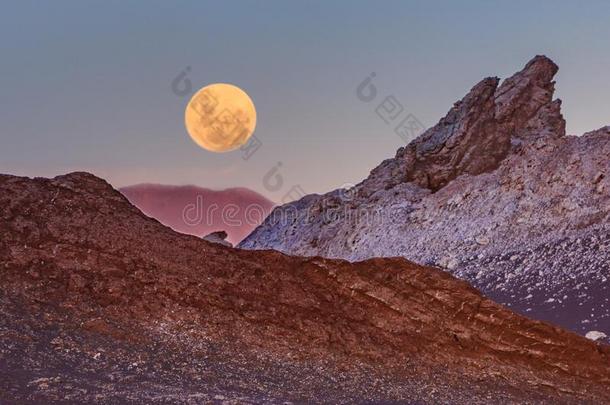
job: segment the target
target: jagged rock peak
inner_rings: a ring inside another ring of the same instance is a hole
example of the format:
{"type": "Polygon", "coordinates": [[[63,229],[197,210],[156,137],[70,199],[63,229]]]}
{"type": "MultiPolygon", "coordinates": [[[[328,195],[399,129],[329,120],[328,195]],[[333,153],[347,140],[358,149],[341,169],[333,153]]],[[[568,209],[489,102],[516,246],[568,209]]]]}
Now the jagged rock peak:
{"type": "Polygon", "coordinates": [[[462,100],[456,102],[445,117],[404,148],[399,149],[393,162],[388,160],[372,172],[368,183],[374,187],[390,188],[400,183],[411,182],[421,187],[436,191],[461,174],[475,175],[494,170],[515,147],[527,141],[545,136],[560,137],[565,135],[565,122],[561,114],[561,100],[553,100],[554,84],[553,78],[558,70],[557,65],[545,56],[536,56],[520,71],[500,84],[500,79],[494,77],[485,79],[472,88],[462,100]]]}
{"type": "Polygon", "coordinates": [[[558,65],[545,55],[537,55],[529,61],[521,71],[516,73],[510,78],[505,81],[506,82],[519,78],[527,77],[533,80],[538,86],[544,87],[550,84],[554,84],[553,79],[559,70],[558,65]]]}
{"type": "Polygon", "coordinates": [[[508,131],[512,131],[513,141],[544,136],[560,137],[565,135],[565,121],[561,113],[561,100],[553,100],[555,85],[553,79],[559,69],[555,63],[545,56],[538,55],[526,64],[525,68],[504,81],[495,94],[496,104],[496,111],[495,118],[506,126],[508,131]]]}

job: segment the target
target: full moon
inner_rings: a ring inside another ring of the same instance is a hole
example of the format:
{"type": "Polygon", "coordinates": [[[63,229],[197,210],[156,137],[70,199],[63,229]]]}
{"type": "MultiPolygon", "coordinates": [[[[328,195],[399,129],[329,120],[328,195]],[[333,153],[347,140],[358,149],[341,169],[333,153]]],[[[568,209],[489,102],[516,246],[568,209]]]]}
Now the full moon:
{"type": "Polygon", "coordinates": [[[242,90],[234,85],[222,83],[215,83],[202,88],[190,100],[185,111],[185,124],[187,131],[194,142],[204,149],[215,152],[227,152],[236,149],[245,144],[254,132],[256,125],[256,110],[250,97],[242,90]]]}

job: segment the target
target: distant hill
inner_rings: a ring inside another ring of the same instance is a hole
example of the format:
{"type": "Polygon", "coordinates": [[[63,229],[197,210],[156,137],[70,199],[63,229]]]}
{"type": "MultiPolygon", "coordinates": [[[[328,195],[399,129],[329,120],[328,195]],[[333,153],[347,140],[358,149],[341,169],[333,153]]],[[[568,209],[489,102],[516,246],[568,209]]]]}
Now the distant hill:
{"type": "Polygon", "coordinates": [[[227,232],[228,236],[227,240],[234,244],[240,241],[252,231],[269,213],[275,204],[263,196],[246,188],[232,188],[221,190],[215,190],[194,186],[179,186],[152,184],[139,184],[119,189],[129,200],[133,204],[149,216],[179,232],[202,237],[212,232],[223,230],[227,232]]]}

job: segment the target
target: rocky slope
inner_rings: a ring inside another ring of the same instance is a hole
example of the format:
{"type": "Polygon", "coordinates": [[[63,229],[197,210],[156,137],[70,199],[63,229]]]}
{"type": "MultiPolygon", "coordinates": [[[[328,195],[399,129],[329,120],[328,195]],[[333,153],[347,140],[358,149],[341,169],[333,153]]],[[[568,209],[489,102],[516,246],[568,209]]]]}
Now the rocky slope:
{"type": "Polygon", "coordinates": [[[336,190],[324,195],[309,195],[298,201],[278,208],[239,246],[249,249],[275,249],[286,253],[358,260],[373,257],[401,256],[419,263],[438,266],[468,281],[492,298],[530,316],[551,321],[583,334],[592,330],[610,333],[610,126],[578,137],[565,135],[565,122],[560,111],[561,101],[553,99],[556,65],[546,57],[538,56],[528,63],[523,70],[502,82],[496,78],[487,78],[477,85],[436,125],[373,170],[368,178],[350,190],[336,190]]]}
{"type": "Polygon", "coordinates": [[[0,175],[0,403],[225,403],[347,402],[362,401],[422,403],[605,403],[610,400],[610,348],[550,325],[522,317],[480,295],[474,288],[437,269],[420,266],[399,258],[374,259],[356,263],[332,259],[290,257],[277,252],[238,250],[175,232],[141,213],[104,181],[82,172],[50,179],[31,179],[0,175]]]}
{"type": "Polygon", "coordinates": [[[222,190],[214,190],[193,186],[173,186],[153,184],[139,184],[119,189],[132,203],[147,215],[179,232],[202,237],[216,231],[227,231],[227,241],[234,244],[240,241],[262,222],[274,206],[274,203],[254,191],[244,188],[233,188],[222,190]]]}

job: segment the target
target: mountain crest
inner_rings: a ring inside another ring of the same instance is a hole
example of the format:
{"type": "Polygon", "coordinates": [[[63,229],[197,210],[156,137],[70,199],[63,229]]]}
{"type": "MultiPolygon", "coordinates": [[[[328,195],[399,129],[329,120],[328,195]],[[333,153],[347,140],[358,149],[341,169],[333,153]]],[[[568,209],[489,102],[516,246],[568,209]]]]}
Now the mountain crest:
{"type": "Polygon", "coordinates": [[[240,246],[251,249],[276,249],[289,254],[310,255],[357,260],[373,257],[404,257],[417,262],[436,265],[472,283],[491,297],[528,315],[555,322],[583,334],[594,330],[610,335],[610,311],[607,306],[610,289],[610,130],[603,128],[581,136],[565,136],[565,122],[561,114],[561,101],[554,99],[556,64],[544,56],[536,56],[520,71],[502,82],[497,78],[486,78],[479,83],[434,126],[372,171],[368,178],[346,193],[339,190],[320,196],[307,196],[297,202],[276,209],[240,246]]]}
{"type": "Polygon", "coordinates": [[[376,190],[382,182],[383,188],[389,188],[404,182],[412,182],[421,187],[435,191],[443,187],[450,181],[463,174],[475,175],[494,170],[516,145],[528,140],[544,136],[561,137],[565,135],[565,121],[561,114],[561,100],[553,100],[555,82],[553,78],[558,70],[557,65],[546,56],[536,56],[520,71],[500,84],[500,78],[486,78],[472,88],[463,99],[455,103],[445,117],[404,148],[399,149],[394,162],[387,161],[371,173],[371,182],[376,190]]]}

